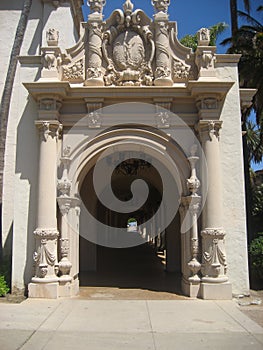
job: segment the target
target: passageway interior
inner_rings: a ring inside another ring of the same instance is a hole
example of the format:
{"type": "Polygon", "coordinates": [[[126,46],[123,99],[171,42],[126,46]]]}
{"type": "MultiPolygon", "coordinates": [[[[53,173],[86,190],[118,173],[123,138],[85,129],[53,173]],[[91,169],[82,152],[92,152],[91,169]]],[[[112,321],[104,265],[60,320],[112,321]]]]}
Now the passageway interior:
{"type": "Polygon", "coordinates": [[[89,271],[80,271],[80,284],[83,288],[84,286],[97,287],[113,287],[121,289],[137,289],[154,291],[159,292],[165,292],[181,294],[180,285],[180,272],[168,272],[165,268],[165,258],[164,253],[160,251],[158,252],[155,247],[148,243],[135,247],[122,249],[97,246],[97,270],[93,272],[89,271]]]}
{"type": "MultiPolygon", "coordinates": [[[[80,285],[83,287],[112,287],[122,289],[135,289],[174,293],[180,294],[180,273],[181,267],[179,218],[177,214],[173,221],[165,231],[156,236],[154,231],[156,227],[147,228],[146,237],[146,243],[141,245],[129,248],[113,248],[105,247],[89,242],[80,235],[80,285]]],[[[92,182],[93,176],[93,168],[88,172],[81,188],[81,196],[82,200],[89,210],[98,220],[111,226],[120,227],[127,227],[127,223],[130,218],[134,218],[139,226],[149,219],[157,210],[162,199],[162,181],[156,169],[149,164],[142,164],[138,168],[138,163],[132,160],[126,164],[126,168],[119,169],[115,169],[112,178],[112,188],[115,195],[122,200],[129,200],[131,196],[130,187],[131,183],[138,177],[146,181],[150,189],[148,199],[142,207],[135,212],[124,214],[114,212],[109,209],[104,207],[96,198],[92,182]]]]}

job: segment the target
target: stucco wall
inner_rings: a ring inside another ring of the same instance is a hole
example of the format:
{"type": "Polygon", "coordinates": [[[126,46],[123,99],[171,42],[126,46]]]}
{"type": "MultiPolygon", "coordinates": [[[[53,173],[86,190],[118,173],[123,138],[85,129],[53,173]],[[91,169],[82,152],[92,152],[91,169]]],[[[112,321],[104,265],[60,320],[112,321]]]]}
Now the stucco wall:
{"type": "MultiPolygon", "coordinates": [[[[39,77],[39,59],[29,61],[23,57],[19,61],[12,95],[7,132],[3,189],[2,242],[4,248],[9,244],[12,249],[12,288],[22,289],[31,279],[33,272],[32,266],[33,262],[32,258],[35,244],[33,234],[35,228],[36,206],[38,163],[38,133],[33,122],[37,119],[37,103],[30,98],[22,83],[36,81],[39,77]]],[[[73,23],[70,6],[66,4],[56,9],[53,5],[45,4],[40,0],[33,0],[32,6],[20,56],[39,55],[42,42],[42,32],[45,38],[45,29],[54,28],[61,30],[61,46],[70,47],[76,42],[76,32],[73,23]]],[[[0,91],[1,97],[7,72],[11,50],[21,12],[22,5],[18,6],[17,1],[10,1],[0,5],[0,74],[2,78],[0,82],[0,91]]]]}
{"type": "Polygon", "coordinates": [[[233,293],[248,293],[249,287],[247,258],[247,245],[246,222],[245,201],[244,178],[242,144],[241,121],[239,94],[239,88],[237,80],[237,69],[236,64],[232,63],[217,64],[217,76],[226,81],[234,81],[236,82],[227,95],[221,116],[223,123],[220,135],[221,162],[223,189],[223,200],[224,220],[223,225],[226,232],[226,246],[228,266],[228,273],[229,279],[233,286],[233,293]]]}

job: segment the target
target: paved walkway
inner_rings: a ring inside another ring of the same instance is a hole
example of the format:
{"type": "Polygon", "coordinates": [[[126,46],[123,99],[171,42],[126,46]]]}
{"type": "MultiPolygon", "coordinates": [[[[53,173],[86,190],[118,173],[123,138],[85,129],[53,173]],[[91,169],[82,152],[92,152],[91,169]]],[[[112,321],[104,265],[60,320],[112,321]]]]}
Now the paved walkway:
{"type": "Polygon", "coordinates": [[[184,350],[192,349],[231,350],[235,349],[254,350],[263,350],[263,329],[239,310],[235,301],[174,300],[83,300],[75,298],[60,300],[26,300],[20,304],[0,303],[0,350],[29,349],[36,350],[40,349],[57,350],[61,349],[96,350],[127,350],[131,349],[140,350],[184,350]]]}

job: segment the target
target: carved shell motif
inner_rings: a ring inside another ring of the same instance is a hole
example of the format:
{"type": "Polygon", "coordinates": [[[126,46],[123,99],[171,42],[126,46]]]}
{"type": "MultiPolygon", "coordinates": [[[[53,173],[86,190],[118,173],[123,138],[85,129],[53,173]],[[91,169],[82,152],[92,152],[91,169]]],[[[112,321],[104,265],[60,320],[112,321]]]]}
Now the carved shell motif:
{"type": "Polygon", "coordinates": [[[117,68],[122,71],[128,68],[133,69],[131,70],[136,70],[140,67],[143,62],[145,58],[145,50],[142,38],[136,33],[132,31],[127,31],[120,34],[116,39],[114,44],[113,53],[113,60],[117,68]]]}

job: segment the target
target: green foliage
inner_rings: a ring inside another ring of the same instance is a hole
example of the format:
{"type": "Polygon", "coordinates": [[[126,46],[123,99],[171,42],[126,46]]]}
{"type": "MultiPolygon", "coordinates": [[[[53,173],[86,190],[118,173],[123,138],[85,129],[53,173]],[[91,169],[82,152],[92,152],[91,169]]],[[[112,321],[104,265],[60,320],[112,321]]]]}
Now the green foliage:
{"type": "Polygon", "coordinates": [[[187,47],[192,48],[193,51],[196,51],[198,44],[197,36],[196,34],[194,35],[187,35],[180,40],[181,44],[187,47]]]}
{"type": "MultiPolygon", "coordinates": [[[[210,27],[209,26],[210,34],[210,41],[209,45],[211,46],[215,46],[216,45],[216,41],[219,35],[225,31],[228,26],[228,25],[222,22],[221,22],[217,24],[210,27]]],[[[192,48],[193,52],[194,50],[195,52],[198,45],[198,44],[197,34],[192,35],[187,35],[180,40],[181,44],[187,47],[192,48]]]]}
{"type": "MultiPolygon", "coordinates": [[[[253,104],[251,108],[255,109],[257,123],[261,128],[261,143],[263,139],[262,125],[263,127],[263,24],[248,14],[240,11],[237,14],[245,20],[247,24],[238,29],[237,33],[230,38],[224,40],[221,44],[226,45],[232,45],[228,50],[228,53],[235,53],[242,54],[239,64],[240,86],[247,88],[255,88],[258,90],[253,100],[253,104]]],[[[261,6],[257,11],[262,11],[263,7],[261,6]]]]}
{"type": "Polygon", "coordinates": [[[262,161],[263,151],[263,144],[261,141],[261,131],[259,127],[250,121],[245,122],[246,134],[247,145],[248,155],[248,160],[250,164],[252,160],[254,163],[259,163],[262,161]]]}
{"type": "Polygon", "coordinates": [[[262,232],[258,234],[258,237],[253,240],[252,241],[249,247],[249,251],[251,260],[252,269],[255,274],[258,278],[263,279],[263,232],[262,232]]]}
{"type": "Polygon", "coordinates": [[[255,186],[252,187],[252,215],[254,216],[263,215],[263,184],[255,186]]]}
{"type": "Polygon", "coordinates": [[[129,218],[128,220],[128,224],[133,222],[137,222],[138,221],[134,218],[129,218]]]}
{"type": "Polygon", "coordinates": [[[5,277],[2,275],[0,275],[0,297],[3,296],[5,296],[9,291],[9,289],[5,280],[5,277]]]}

